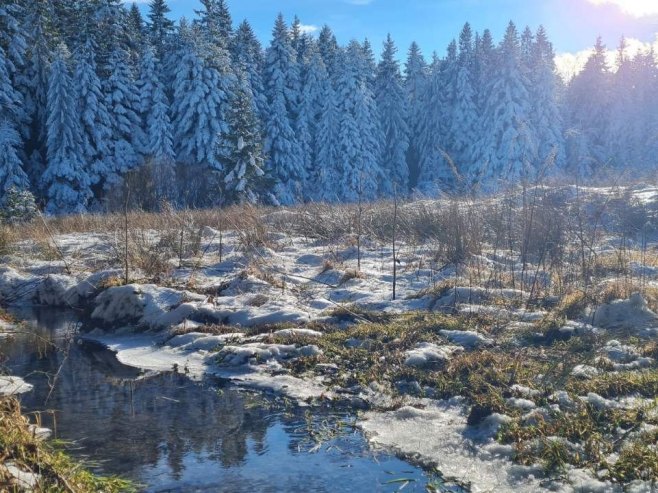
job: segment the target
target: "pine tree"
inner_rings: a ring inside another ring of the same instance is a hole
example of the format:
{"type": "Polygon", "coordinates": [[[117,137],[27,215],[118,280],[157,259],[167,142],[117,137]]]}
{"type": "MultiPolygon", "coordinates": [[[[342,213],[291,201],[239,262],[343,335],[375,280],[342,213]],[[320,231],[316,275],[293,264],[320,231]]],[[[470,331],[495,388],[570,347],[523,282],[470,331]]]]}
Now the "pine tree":
{"type": "Polygon", "coordinates": [[[407,125],[407,114],[408,110],[399,63],[396,58],[397,49],[390,35],[388,35],[377,71],[376,85],[376,99],[382,128],[384,136],[381,165],[386,181],[380,184],[380,194],[391,197],[395,193],[405,193],[408,188],[409,174],[406,160],[406,156],[409,144],[409,129],[407,125]]]}
{"type": "Polygon", "coordinates": [[[303,165],[300,146],[294,131],[299,101],[299,82],[295,56],[291,45],[289,33],[282,16],[279,15],[275,24],[272,42],[266,54],[265,71],[266,92],[269,103],[269,112],[265,125],[267,137],[265,151],[269,158],[267,169],[277,181],[276,192],[277,200],[283,204],[291,204],[302,196],[302,186],[305,181],[305,171],[303,165]]]}
{"type": "Polygon", "coordinates": [[[482,188],[489,191],[494,190],[502,183],[509,184],[519,183],[523,180],[532,180],[535,176],[535,168],[537,160],[536,135],[530,120],[531,109],[526,80],[523,73],[518,33],[514,24],[510,22],[500,49],[499,63],[486,90],[488,94],[485,107],[484,120],[487,134],[479,151],[481,170],[479,174],[482,188]]]}
{"type": "Polygon", "coordinates": [[[261,203],[271,203],[275,200],[269,190],[272,181],[265,175],[265,170],[261,135],[259,122],[253,107],[252,96],[249,92],[249,85],[245,78],[241,77],[238,81],[233,93],[230,109],[228,113],[228,134],[222,142],[221,154],[225,163],[225,170],[223,180],[223,196],[221,202],[225,204],[248,203],[254,204],[261,203]]]}
{"type": "Polygon", "coordinates": [[[96,66],[95,55],[91,41],[87,41],[77,54],[78,63],[74,72],[73,85],[78,98],[77,109],[81,122],[81,143],[82,151],[81,158],[87,167],[90,180],[93,185],[102,184],[113,171],[113,165],[111,159],[110,146],[112,137],[110,117],[103,92],[101,82],[96,73],[96,66]]]}
{"type": "Polygon", "coordinates": [[[47,213],[54,214],[85,212],[87,204],[92,195],[90,188],[90,180],[84,167],[80,125],[76,104],[76,97],[68,66],[69,54],[64,44],[57,48],[51,69],[48,94],[47,118],[48,132],[47,142],[48,154],[48,167],[43,176],[48,192],[47,213]]]}

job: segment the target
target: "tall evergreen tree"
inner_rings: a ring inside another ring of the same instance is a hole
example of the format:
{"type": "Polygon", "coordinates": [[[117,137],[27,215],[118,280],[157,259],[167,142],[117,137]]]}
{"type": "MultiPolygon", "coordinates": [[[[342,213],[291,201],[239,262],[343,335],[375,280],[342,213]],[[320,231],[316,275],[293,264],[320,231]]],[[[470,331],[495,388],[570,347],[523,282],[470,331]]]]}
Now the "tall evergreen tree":
{"type": "Polygon", "coordinates": [[[297,123],[297,136],[300,144],[301,156],[307,179],[304,189],[306,199],[314,199],[315,190],[312,185],[316,173],[317,141],[317,134],[323,107],[323,100],[326,96],[329,84],[328,76],[321,57],[314,49],[311,53],[307,53],[310,59],[307,63],[302,86],[301,101],[297,123]]]}
{"type": "Polygon", "coordinates": [[[395,192],[405,195],[408,189],[409,172],[406,160],[406,156],[409,144],[409,129],[407,123],[407,116],[408,110],[399,63],[396,57],[397,49],[390,35],[388,35],[377,71],[376,85],[376,99],[382,128],[384,136],[381,166],[387,179],[380,184],[380,193],[386,196],[391,196],[395,192]]]}
{"type": "Polygon", "coordinates": [[[165,48],[170,37],[174,31],[174,22],[166,16],[171,12],[166,0],[151,0],[149,7],[149,12],[148,16],[149,22],[148,28],[150,35],[150,42],[156,51],[156,55],[161,59],[164,55],[165,48]]]}
{"type": "Polygon", "coordinates": [[[452,145],[452,154],[453,162],[462,180],[461,186],[471,187],[476,165],[473,150],[480,135],[479,129],[480,117],[477,105],[477,96],[474,84],[474,63],[475,58],[472,31],[468,22],[460,33],[459,46],[459,54],[456,66],[457,76],[455,81],[454,102],[449,132],[452,145]]]}
{"type": "Polygon", "coordinates": [[[108,65],[109,78],[104,82],[103,86],[109,118],[112,137],[110,147],[110,159],[111,165],[108,175],[100,180],[107,186],[116,184],[122,175],[139,165],[142,160],[139,151],[142,140],[142,127],[139,115],[139,97],[135,83],[135,77],[129,54],[120,47],[115,49],[111,55],[108,65]]]}
{"type": "Polygon", "coordinates": [[[382,137],[378,121],[373,95],[369,87],[367,76],[362,69],[368,63],[364,59],[363,46],[356,41],[352,41],[345,52],[341,62],[337,80],[337,94],[340,123],[338,137],[338,189],[340,199],[345,201],[370,200],[375,198],[382,182],[385,178],[379,165],[382,137]]]}
{"type": "MultiPolygon", "coordinates": [[[[609,163],[609,158],[606,151],[608,132],[610,100],[610,71],[606,59],[606,47],[599,38],[583,70],[574,78],[569,87],[567,95],[567,115],[570,132],[579,136],[585,141],[574,148],[581,149],[586,146],[588,152],[584,161],[582,156],[575,160],[573,156],[569,159],[571,166],[582,167],[589,171],[593,167],[604,169],[609,163]]],[[[575,174],[586,174],[579,170],[575,170],[575,174]]]]}
{"type": "Polygon", "coordinates": [[[22,97],[13,87],[8,68],[9,62],[5,54],[4,48],[0,47],[0,192],[3,196],[11,189],[27,190],[29,186],[29,179],[23,169],[22,162],[18,152],[22,145],[22,140],[17,129],[17,124],[20,120],[20,114],[22,102],[22,97]]]}
{"type": "Polygon", "coordinates": [[[414,188],[417,185],[420,168],[420,131],[419,124],[426,109],[423,100],[429,72],[427,64],[417,43],[413,42],[409,49],[407,60],[405,67],[405,86],[408,103],[408,115],[407,124],[410,133],[407,157],[407,163],[410,175],[409,180],[410,188],[414,188]]]}
{"type": "Polygon", "coordinates": [[[523,180],[533,180],[537,158],[536,135],[530,120],[531,109],[526,80],[522,69],[519,39],[515,25],[510,21],[500,48],[499,62],[487,89],[488,95],[485,106],[484,119],[487,135],[482,141],[482,146],[479,150],[481,170],[479,174],[482,188],[486,190],[494,190],[503,183],[519,183],[523,180]]]}
{"type": "Polygon", "coordinates": [[[267,113],[267,98],[265,94],[263,79],[263,72],[264,60],[262,48],[249,23],[246,20],[241,23],[236,32],[233,45],[233,57],[235,61],[246,73],[251,92],[255,106],[256,112],[262,122],[265,120],[267,113]]]}
{"type": "Polygon", "coordinates": [[[81,132],[73,83],[68,66],[69,54],[65,46],[61,44],[57,49],[51,69],[48,94],[47,120],[48,130],[47,146],[48,150],[48,167],[42,178],[47,187],[48,201],[46,211],[51,214],[84,212],[88,202],[92,195],[90,188],[90,179],[84,167],[81,132]]]}
{"type": "Polygon", "coordinates": [[[271,203],[275,200],[269,190],[272,181],[265,175],[265,164],[263,155],[262,138],[258,119],[254,110],[253,97],[249,92],[250,85],[242,75],[238,80],[234,89],[230,109],[228,113],[228,123],[229,131],[222,143],[221,153],[225,163],[225,170],[223,180],[223,192],[222,203],[226,204],[243,203],[271,203]]]}
{"type": "Polygon", "coordinates": [[[318,49],[329,75],[332,80],[335,75],[337,70],[337,61],[340,49],[335,36],[333,32],[329,26],[324,25],[320,31],[318,37],[318,49]]]}
{"type": "Polygon", "coordinates": [[[195,11],[199,17],[196,22],[200,27],[202,33],[206,36],[209,43],[218,44],[226,50],[231,49],[233,32],[232,20],[228,6],[225,0],[200,0],[204,10],[195,11]]]}
{"type": "Polygon", "coordinates": [[[266,54],[265,71],[266,92],[269,103],[269,112],[265,125],[267,139],[265,150],[269,158],[267,168],[277,182],[275,194],[281,204],[290,204],[302,197],[302,186],[305,181],[305,171],[301,156],[301,149],[294,131],[299,101],[299,81],[295,57],[287,27],[281,14],[275,23],[272,42],[266,54]]]}
{"type": "Polygon", "coordinates": [[[544,28],[540,26],[535,36],[529,61],[529,94],[531,102],[531,123],[536,133],[537,151],[537,165],[541,173],[553,175],[561,173],[566,163],[566,153],[563,121],[558,99],[561,88],[561,84],[555,63],[555,53],[544,28]],[[542,169],[550,165],[552,169],[542,169]]]}
{"type": "Polygon", "coordinates": [[[82,153],[80,157],[86,165],[91,183],[97,185],[113,172],[110,148],[112,136],[110,116],[108,112],[101,82],[97,75],[95,55],[91,41],[87,41],[77,52],[78,62],[75,69],[73,80],[73,85],[77,99],[77,110],[80,117],[81,125],[80,132],[82,153]]]}

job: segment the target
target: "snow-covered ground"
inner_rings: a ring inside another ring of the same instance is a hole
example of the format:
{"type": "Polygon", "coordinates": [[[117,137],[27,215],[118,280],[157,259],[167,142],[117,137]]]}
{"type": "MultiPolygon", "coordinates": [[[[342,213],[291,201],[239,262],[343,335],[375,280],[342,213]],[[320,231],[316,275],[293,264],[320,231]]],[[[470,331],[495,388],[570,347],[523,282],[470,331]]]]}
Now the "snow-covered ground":
{"type": "MultiPolygon", "coordinates": [[[[396,300],[393,296],[393,242],[362,238],[360,253],[353,233],[327,242],[275,226],[294,220],[289,211],[276,211],[263,219],[270,228],[265,242],[245,241],[245,231],[202,228],[196,255],[181,259],[172,255],[156,275],[130,265],[130,283],[125,285],[120,232],[110,231],[53,235],[49,256],[35,240],[22,240],[0,266],[0,302],[82,308],[88,316],[83,337],[100,342],[115,352],[120,362],[149,371],[180,371],[195,379],[209,373],[255,388],[282,393],[304,405],[332,402],[369,409],[359,421],[373,445],[385,447],[432,467],[478,491],[616,491],[614,483],[583,468],[568,466],[560,477],[550,479],[538,465],[522,466],[514,463],[514,447],[494,439],[499,428],[509,422],[531,423],[565,413],[582,403],[603,410],[648,406],[647,400],[636,395],[605,396],[585,391],[578,395],[558,387],[552,396],[544,396],[538,375],[533,388],[516,384],[504,390],[504,407],[512,416],[494,412],[473,427],[467,424],[472,403],[459,395],[446,401],[432,387],[417,381],[386,381],[387,376],[347,387],[343,382],[356,379],[363,368],[351,368],[349,358],[360,352],[373,353],[371,361],[396,372],[407,369],[417,375],[438,375],[454,361],[478,355],[525,349],[534,336],[551,351],[552,336],[593,345],[563,373],[577,382],[638,372],[655,375],[657,362],[646,347],[658,336],[658,316],[639,292],[621,300],[597,298],[596,289],[604,292],[621,278],[618,271],[601,280],[575,312],[558,312],[565,300],[558,293],[567,273],[531,258],[523,262],[518,251],[486,248],[456,266],[439,259],[437,241],[396,238],[396,300]],[[397,320],[412,313],[443,313],[469,322],[468,326],[436,327],[418,338],[404,330],[383,343],[367,335],[342,340],[334,334],[369,321],[397,320]],[[345,350],[344,359],[330,353],[336,345],[345,350]]],[[[658,286],[658,267],[655,256],[645,254],[658,246],[645,234],[642,253],[631,244],[625,280],[650,290],[658,286]]],[[[592,248],[600,257],[618,255],[621,249],[612,234],[597,234],[592,248]]],[[[154,255],[162,253],[156,248],[170,231],[149,230],[139,233],[154,255]]],[[[656,203],[657,188],[647,187],[630,191],[644,205],[656,203]]],[[[595,190],[597,200],[603,200],[613,190],[595,190]]],[[[640,481],[626,486],[637,492],[648,484],[640,481]]],[[[530,356],[539,360],[551,357],[538,349],[530,356]]],[[[407,209],[427,207],[433,203],[411,203],[407,209]]]]}

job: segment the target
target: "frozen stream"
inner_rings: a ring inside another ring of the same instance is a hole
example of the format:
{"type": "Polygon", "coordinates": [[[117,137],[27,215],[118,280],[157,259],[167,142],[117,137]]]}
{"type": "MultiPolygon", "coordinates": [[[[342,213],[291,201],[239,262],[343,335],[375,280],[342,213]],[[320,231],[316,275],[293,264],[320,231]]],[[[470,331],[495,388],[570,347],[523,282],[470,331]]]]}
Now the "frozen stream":
{"type": "Polygon", "coordinates": [[[362,434],[352,428],[354,418],[348,412],[307,410],[288,405],[284,400],[227,385],[217,379],[194,383],[182,375],[172,373],[148,375],[118,363],[111,352],[99,347],[67,343],[67,334],[75,320],[74,313],[41,309],[16,314],[34,322],[39,339],[25,335],[2,343],[3,365],[13,374],[23,377],[34,386],[34,391],[24,395],[22,401],[26,411],[42,411],[43,425],[56,429],[56,437],[73,443],[71,453],[88,461],[96,473],[121,475],[142,484],[145,491],[209,491],[246,492],[397,491],[403,485],[405,491],[424,491],[433,479],[423,471],[392,456],[370,451],[362,434]],[[56,420],[52,420],[50,410],[55,410],[56,420]],[[45,341],[55,341],[56,348],[45,341]]]}

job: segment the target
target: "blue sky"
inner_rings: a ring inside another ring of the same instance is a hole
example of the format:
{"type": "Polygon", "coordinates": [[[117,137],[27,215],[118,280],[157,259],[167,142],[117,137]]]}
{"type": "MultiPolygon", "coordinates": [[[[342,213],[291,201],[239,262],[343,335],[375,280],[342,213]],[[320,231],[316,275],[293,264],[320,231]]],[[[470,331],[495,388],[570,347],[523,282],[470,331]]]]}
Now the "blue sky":
{"type": "MultiPolygon", "coordinates": [[[[457,36],[464,22],[469,21],[476,31],[490,27],[496,40],[500,39],[510,18],[521,27],[528,25],[534,29],[542,24],[546,27],[557,51],[575,53],[589,48],[600,33],[610,48],[614,48],[621,35],[644,42],[653,42],[658,31],[658,0],[276,0],[228,0],[235,24],[247,17],[264,44],[268,43],[275,16],[281,11],[289,22],[296,13],[305,25],[318,27],[329,23],[342,44],[353,38],[361,39],[368,37],[377,51],[388,32],[392,34],[403,55],[413,39],[417,41],[428,57],[434,49],[442,55],[451,39],[457,36]]],[[[169,0],[173,18],[194,17],[194,10],[199,8],[199,0],[169,0]]],[[[148,0],[140,0],[145,11],[148,0]]]]}

